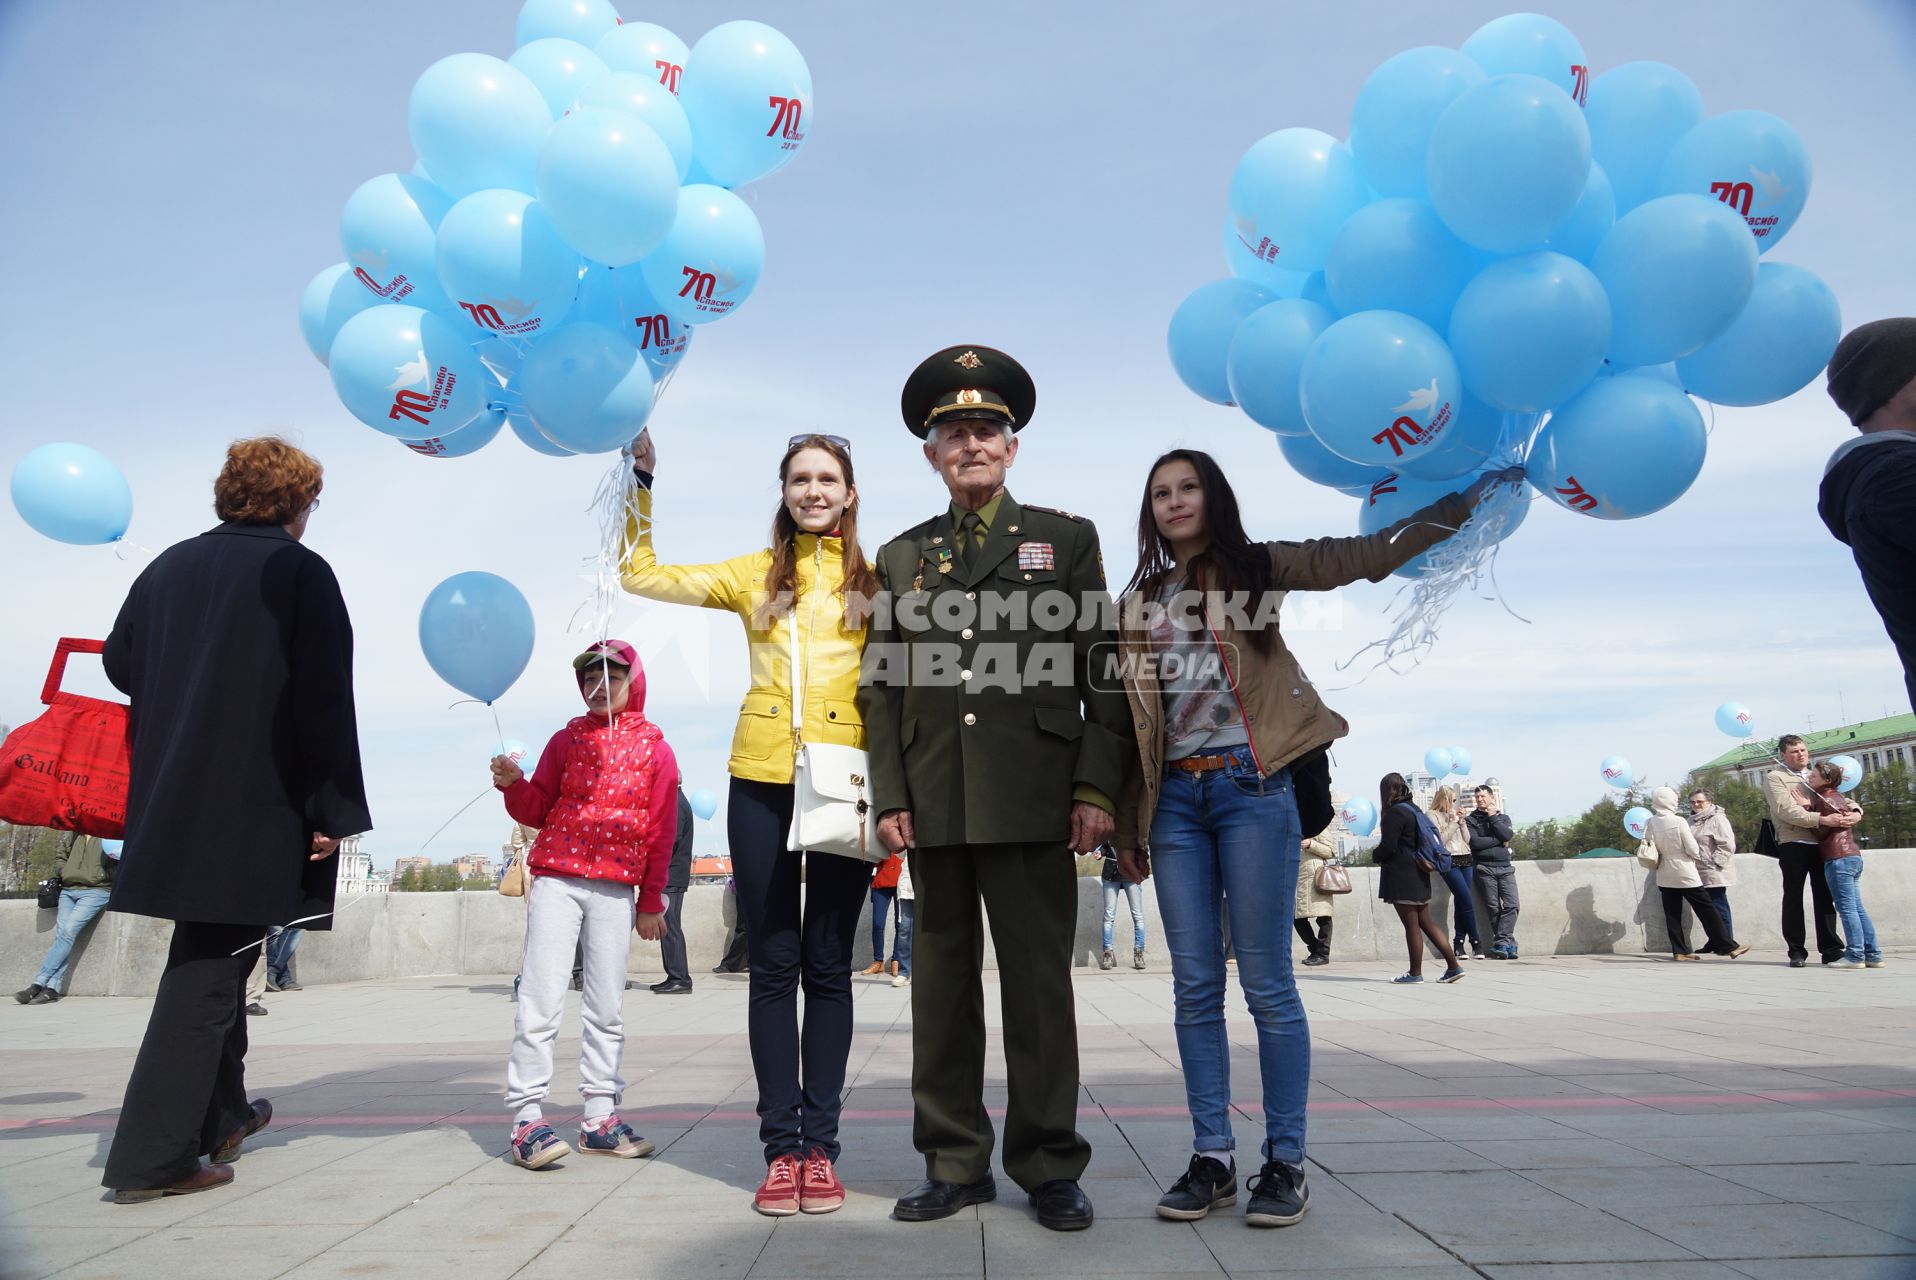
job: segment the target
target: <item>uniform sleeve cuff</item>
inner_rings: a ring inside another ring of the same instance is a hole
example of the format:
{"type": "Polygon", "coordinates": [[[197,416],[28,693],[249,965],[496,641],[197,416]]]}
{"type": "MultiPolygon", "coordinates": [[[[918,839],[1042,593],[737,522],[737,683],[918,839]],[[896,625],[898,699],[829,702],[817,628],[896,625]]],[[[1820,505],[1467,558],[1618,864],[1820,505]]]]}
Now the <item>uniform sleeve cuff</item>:
{"type": "Polygon", "coordinates": [[[1089,803],[1115,816],[1117,807],[1112,800],[1100,790],[1086,783],[1079,783],[1073,787],[1073,799],[1077,802],[1089,803]]]}

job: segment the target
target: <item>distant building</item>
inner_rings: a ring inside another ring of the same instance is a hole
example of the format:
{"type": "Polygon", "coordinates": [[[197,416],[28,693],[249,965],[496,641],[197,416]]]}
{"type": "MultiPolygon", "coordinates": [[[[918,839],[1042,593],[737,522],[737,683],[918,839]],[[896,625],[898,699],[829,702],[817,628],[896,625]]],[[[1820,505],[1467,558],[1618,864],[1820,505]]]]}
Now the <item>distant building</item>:
{"type": "Polygon", "coordinates": [[[722,883],[732,875],[732,863],[730,857],[694,857],[690,873],[691,883],[722,883]]]}
{"type": "Polygon", "coordinates": [[[340,844],[336,891],[339,896],[370,893],[384,893],[390,890],[391,877],[388,873],[372,870],[371,856],[360,851],[361,836],[343,838],[340,844]]]}
{"type": "Polygon", "coordinates": [[[395,859],[391,875],[392,879],[395,883],[410,870],[422,875],[428,871],[432,865],[430,858],[421,855],[401,857],[395,859]]]}
{"type": "Polygon", "coordinates": [[[492,858],[482,855],[470,855],[455,859],[452,865],[461,879],[485,878],[490,879],[495,877],[495,868],[492,858]]]}
{"type": "MultiPolygon", "coordinates": [[[[1860,763],[1865,776],[1896,763],[1916,769],[1916,714],[1902,714],[1821,731],[1800,730],[1813,760],[1822,760],[1837,755],[1850,755],[1860,763]]],[[[1740,780],[1761,786],[1764,775],[1776,766],[1775,746],[1776,736],[1752,740],[1698,767],[1693,772],[1720,771],[1740,780]]]]}
{"type": "Polygon", "coordinates": [[[1508,813],[1508,799],[1503,790],[1500,780],[1494,777],[1476,780],[1466,776],[1450,775],[1440,780],[1423,770],[1415,770],[1404,775],[1412,793],[1413,802],[1427,811],[1436,791],[1440,786],[1454,788],[1459,809],[1467,812],[1475,807],[1474,788],[1481,783],[1491,788],[1498,801],[1500,811],[1508,813]]]}

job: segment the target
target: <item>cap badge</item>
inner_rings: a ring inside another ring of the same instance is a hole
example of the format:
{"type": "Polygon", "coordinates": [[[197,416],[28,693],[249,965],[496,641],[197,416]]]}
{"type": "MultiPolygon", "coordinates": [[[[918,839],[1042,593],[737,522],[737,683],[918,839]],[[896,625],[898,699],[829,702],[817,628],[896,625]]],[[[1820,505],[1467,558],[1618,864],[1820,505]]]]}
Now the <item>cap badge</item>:
{"type": "Polygon", "coordinates": [[[982,392],[975,389],[961,389],[955,393],[954,404],[959,405],[981,405],[985,402],[982,392]]]}
{"type": "Polygon", "coordinates": [[[983,362],[974,351],[968,350],[961,355],[955,358],[954,363],[968,370],[975,370],[983,366],[983,362]]]}

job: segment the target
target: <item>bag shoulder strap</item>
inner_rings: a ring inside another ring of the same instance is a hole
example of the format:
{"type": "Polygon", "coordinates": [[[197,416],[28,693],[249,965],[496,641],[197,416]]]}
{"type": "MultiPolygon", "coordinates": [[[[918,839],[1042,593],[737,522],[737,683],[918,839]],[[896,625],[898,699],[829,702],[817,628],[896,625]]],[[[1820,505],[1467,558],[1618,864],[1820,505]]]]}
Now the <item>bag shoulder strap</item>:
{"type": "Polygon", "coordinates": [[[63,637],[58,641],[41,697],[43,704],[51,706],[60,692],[68,657],[74,653],[104,654],[104,641],[67,637],[63,637]]]}

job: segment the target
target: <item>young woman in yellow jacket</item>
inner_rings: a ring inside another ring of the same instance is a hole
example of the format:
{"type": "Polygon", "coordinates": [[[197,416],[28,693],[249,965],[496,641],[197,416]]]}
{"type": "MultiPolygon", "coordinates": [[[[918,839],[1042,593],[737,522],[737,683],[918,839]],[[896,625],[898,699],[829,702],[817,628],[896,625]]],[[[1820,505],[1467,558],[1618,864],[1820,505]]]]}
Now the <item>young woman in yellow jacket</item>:
{"type": "Polygon", "coordinates": [[[836,1175],[840,1105],[853,1029],[851,959],[856,928],[871,878],[871,867],[851,858],[807,854],[785,847],[794,798],[793,628],[797,629],[804,741],[863,748],[866,740],[855,698],[867,626],[864,606],[876,596],[877,580],[857,543],[857,495],[847,441],[820,435],[793,437],[778,467],[782,493],[768,548],[709,565],[661,565],[653,552],[651,487],[657,454],[647,432],[632,446],[637,477],[622,579],[625,590],[648,599],[733,611],[746,628],[752,673],[731,747],[727,828],[740,909],[745,913],[750,979],[748,1030],[757,1083],[767,1173],[753,1206],[769,1216],[829,1212],[843,1203],[845,1192],[836,1175]],[[797,991],[805,993],[803,1033],[799,1025],[797,991]]]}

